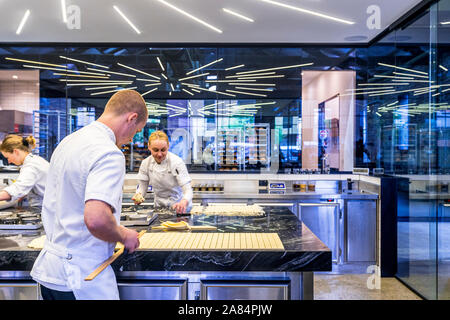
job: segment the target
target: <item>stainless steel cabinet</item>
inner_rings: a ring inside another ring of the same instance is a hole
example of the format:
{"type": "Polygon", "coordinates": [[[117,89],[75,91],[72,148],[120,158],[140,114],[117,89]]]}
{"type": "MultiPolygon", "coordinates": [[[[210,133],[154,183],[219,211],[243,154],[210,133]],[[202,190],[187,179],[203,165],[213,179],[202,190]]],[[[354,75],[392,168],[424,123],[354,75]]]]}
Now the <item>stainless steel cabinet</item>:
{"type": "Polygon", "coordinates": [[[40,296],[37,283],[33,281],[2,281],[0,284],[0,300],[38,300],[40,296]]]}
{"type": "Polygon", "coordinates": [[[118,281],[119,295],[121,300],[187,300],[187,279],[150,280],[146,279],[147,280],[118,281]]]}
{"type": "Polygon", "coordinates": [[[323,202],[319,201],[309,202],[302,202],[298,204],[299,208],[299,219],[332,251],[332,261],[340,264],[340,204],[337,202],[323,202]]]}
{"type": "Polygon", "coordinates": [[[229,280],[220,279],[216,280],[200,280],[200,300],[290,300],[290,283],[289,279],[285,280],[261,280],[257,281],[249,279],[237,281],[235,280],[229,280]]]}
{"type": "Polygon", "coordinates": [[[376,201],[370,200],[348,200],[345,207],[344,232],[344,240],[345,246],[344,250],[345,262],[376,262],[376,218],[377,214],[376,201]]]}

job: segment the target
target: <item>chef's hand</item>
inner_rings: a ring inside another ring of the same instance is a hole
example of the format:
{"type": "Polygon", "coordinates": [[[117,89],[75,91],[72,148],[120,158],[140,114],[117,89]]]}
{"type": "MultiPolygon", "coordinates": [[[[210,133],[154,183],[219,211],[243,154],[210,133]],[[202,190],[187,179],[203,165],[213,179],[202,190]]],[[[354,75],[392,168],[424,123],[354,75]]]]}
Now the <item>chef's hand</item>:
{"type": "Polygon", "coordinates": [[[131,199],[133,200],[135,205],[139,205],[141,203],[145,200],[140,192],[137,192],[131,199]]]}
{"type": "Polygon", "coordinates": [[[121,229],[122,237],[122,242],[124,246],[128,251],[128,253],[132,253],[133,252],[139,247],[140,243],[138,238],[138,234],[135,230],[131,229],[121,226],[122,230],[121,229]]]}
{"type": "Polygon", "coordinates": [[[176,211],[177,214],[184,214],[188,205],[188,201],[185,199],[183,199],[176,203],[171,207],[176,211]]]}

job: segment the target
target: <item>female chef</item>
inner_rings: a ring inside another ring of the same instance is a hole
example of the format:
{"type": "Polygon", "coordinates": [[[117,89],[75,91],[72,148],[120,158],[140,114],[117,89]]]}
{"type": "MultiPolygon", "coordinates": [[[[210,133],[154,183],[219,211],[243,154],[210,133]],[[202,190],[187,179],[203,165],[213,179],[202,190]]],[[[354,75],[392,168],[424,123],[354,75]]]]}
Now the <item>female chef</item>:
{"type": "Polygon", "coordinates": [[[186,166],[180,157],[168,151],[169,147],[169,141],[167,135],[161,131],[155,131],[149,136],[148,147],[151,153],[151,156],[143,160],[140,167],[138,176],[139,182],[136,192],[132,199],[137,204],[144,202],[147,189],[151,183],[154,194],[154,199],[155,207],[172,207],[179,215],[191,210],[193,194],[191,184],[191,179],[188,173],[186,166]]]}
{"type": "Polygon", "coordinates": [[[23,138],[17,135],[7,135],[0,146],[0,152],[9,162],[21,167],[20,172],[16,182],[0,191],[0,201],[5,200],[10,200],[14,201],[27,195],[29,205],[33,207],[41,207],[42,203],[49,164],[46,160],[29,152],[36,147],[36,141],[33,136],[23,138]]]}

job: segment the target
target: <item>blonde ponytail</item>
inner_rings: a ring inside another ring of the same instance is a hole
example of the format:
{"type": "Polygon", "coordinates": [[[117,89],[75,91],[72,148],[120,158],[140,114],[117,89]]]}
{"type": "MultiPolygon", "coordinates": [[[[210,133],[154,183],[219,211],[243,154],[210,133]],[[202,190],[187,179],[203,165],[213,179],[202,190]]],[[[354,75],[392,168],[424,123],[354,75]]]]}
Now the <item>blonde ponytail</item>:
{"type": "Polygon", "coordinates": [[[25,138],[22,137],[18,135],[14,135],[12,134],[7,136],[6,136],[0,146],[0,151],[2,152],[13,153],[14,149],[23,150],[21,151],[29,152],[36,147],[36,141],[34,137],[33,136],[29,136],[25,138]]]}

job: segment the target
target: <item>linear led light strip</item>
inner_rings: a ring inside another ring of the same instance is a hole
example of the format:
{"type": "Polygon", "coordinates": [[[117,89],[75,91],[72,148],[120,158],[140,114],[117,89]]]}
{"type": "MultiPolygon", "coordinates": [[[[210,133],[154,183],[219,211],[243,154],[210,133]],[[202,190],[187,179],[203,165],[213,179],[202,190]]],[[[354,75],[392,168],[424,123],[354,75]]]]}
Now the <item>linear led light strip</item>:
{"type": "Polygon", "coordinates": [[[274,91],[272,87],[272,89],[267,89],[255,88],[247,87],[249,88],[243,87],[235,87],[235,89],[251,90],[256,91],[267,91],[271,92],[274,91]]]}
{"type": "Polygon", "coordinates": [[[377,90],[388,89],[392,89],[395,87],[391,86],[385,86],[387,87],[382,87],[366,88],[349,89],[346,89],[346,91],[353,91],[351,92],[355,91],[368,90],[377,90]]]}
{"type": "Polygon", "coordinates": [[[115,92],[123,90],[130,90],[138,88],[136,87],[131,87],[127,88],[121,88],[113,90],[111,90],[100,92],[91,93],[90,95],[97,95],[109,93],[115,92]]]}
{"type": "MultiPolygon", "coordinates": [[[[92,65],[95,66],[107,69],[109,69],[109,67],[93,63],[81,60],[70,58],[63,56],[59,56],[60,58],[71,61],[78,62],[84,64],[92,65]]],[[[99,71],[104,72],[104,70],[96,70],[99,71]]]]}
{"type": "Polygon", "coordinates": [[[202,91],[196,90],[198,89],[191,88],[191,90],[197,93],[200,93],[202,91]]]}
{"type": "Polygon", "coordinates": [[[449,70],[447,68],[441,65],[439,65],[439,69],[440,68],[443,70],[447,72],[449,70]]]}
{"type": "Polygon", "coordinates": [[[101,70],[93,68],[88,68],[90,67],[86,68],[89,70],[103,72],[107,74],[114,74],[130,77],[136,77],[136,75],[127,74],[118,72],[115,72],[107,70],[101,70]]]}
{"type": "Polygon", "coordinates": [[[258,76],[269,75],[273,75],[277,72],[268,72],[264,73],[261,73],[245,75],[237,75],[227,76],[224,78],[234,78],[249,77],[258,76]]]}
{"type": "Polygon", "coordinates": [[[137,34],[139,34],[141,33],[139,29],[131,22],[117,6],[113,5],[113,7],[120,15],[134,30],[137,34]]]}
{"type": "Polygon", "coordinates": [[[220,58],[201,67],[193,70],[185,74],[187,75],[191,74],[202,69],[207,67],[211,65],[219,62],[223,60],[223,58],[220,58]]]}
{"type": "Polygon", "coordinates": [[[158,86],[161,85],[161,82],[157,82],[159,83],[153,83],[143,85],[146,87],[154,86],[158,86]]]}
{"type": "Polygon", "coordinates": [[[426,76],[420,75],[409,74],[397,72],[393,72],[393,74],[404,76],[412,77],[416,77],[428,79],[430,77],[426,76]]]}
{"type": "MultiPolygon", "coordinates": [[[[92,82],[113,83],[130,84],[134,81],[126,81],[108,80],[86,80],[70,79],[69,82],[92,82]]],[[[64,82],[67,80],[61,79],[59,80],[64,82]]]]}
{"type": "Polygon", "coordinates": [[[67,68],[67,66],[54,64],[46,63],[38,61],[28,60],[19,59],[15,58],[5,57],[6,60],[10,60],[13,61],[29,63],[34,64],[46,65],[49,66],[61,68],[67,68]]]}
{"type": "Polygon", "coordinates": [[[120,66],[123,66],[121,67],[127,68],[134,71],[151,77],[156,79],[160,80],[160,78],[156,76],[150,74],[134,68],[128,66],[120,63],[116,63],[120,66]]]}
{"type": "Polygon", "coordinates": [[[43,69],[47,70],[58,71],[66,73],[75,73],[92,75],[101,76],[107,76],[107,75],[103,73],[104,74],[89,72],[85,72],[76,70],[64,69],[52,68],[48,67],[44,67],[29,65],[23,65],[23,67],[30,68],[43,69]]]}
{"type": "Polygon", "coordinates": [[[157,90],[159,88],[154,88],[140,95],[143,96],[144,96],[152,92],[157,90]]]}
{"type": "Polygon", "coordinates": [[[67,23],[67,17],[66,8],[66,4],[65,0],[61,0],[61,4],[62,14],[63,22],[66,23],[67,23]]]}
{"type": "Polygon", "coordinates": [[[228,92],[242,94],[255,96],[266,97],[268,96],[264,94],[262,94],[251,93],[247,92],[239,91],[229,90],[227,89],[224,91],[228,92]]]}
{"type": "Polygon", "coordinates": [[[276,84],[260,83],[245,83],[239,82],[241,83],[232,83],[229,85],[238,86],[276,86],[276,84]]]}
{"type": "Polygon", "coordinates": [[[215,83],[219,82],[220,83],[225,83],[242,82],[256,82],[256,80],[252,79],[243,80],[239,79],[236,79],[232,80],[205,80],[205,82],[210,82],[215,83]]]}
{"type": "Polygon", "coordinates": [[[146,79],[140,78],[136,78],[137,81],[153,82],[160,82],[160,80],[146,79]]]}
{"type": "Polygon", "coordinates": [[[161,76],[165,79],[168,80],[167,76],[162,73],[161,72],[161,76]]]}
{"type": "Polygon", "coordinates": [[[236,95],[231,94],[215,90],[211,90],[199,87],[195,87],[196,89],[205,91],[212,92],[225,95],[229,96],[236,97],[236,95]]]}
{"type": "Polygon", "coordinates": [[[227,13],[231,14],[242,19],[250,22],[254,22],[254,20],[250,18],[233,11],[229,9],[223,8],[223,11],[227,13]]]}
{"type": "Polygon", "coordinates": [[[407,82],[424,83],[433,83],[436,81],[424,80],[408,80],[398,79],[394,79],[391,81],[400,82],[407,82]]]}
{"type": "Polygon", "coordinates": [[[426,94],[436,91],[438,89],[429,89],[431,90],[423,91],[415,92],[414,95],[415,96],[426,94]]]}
{"type": "Polygon", "coordinates": [[[209,73],[205,73],[201,74],[188,77],[177,79],[180,81],[181,81],[194,78],[205,76],[209,75],[209,73]]]}
{"type": "Polygon", "coordinates": [[[409,85],[406,83],[361,83],[357,85],[360,86],[390,86],[395,85],[393,86],[398,85],[409,85]]]}
{"type": "Polygon", "coordinates": [[[402,77],[394,76],[378,75],[374,75],[375,78],[388,78],[397,79],[410,80],[414,80],[414,78],[410,77],[402,77]]]}
{"type": "Polygon", "coordinates": [[[164,71],[165,71],[164,67],[163,67],[162,63],[159,58],[160,57],[156,57],[157,60],[163,72],[164,71]]]}
{"type": "Polygon", "coordinates": [[[244,64],[240,64],[242,65],[237,65],[232,67],[226,68],[225,67],[225,71],[227,71],[243,67],[246,65],[244,64]]]}
{"type": "Polygon", "coordinates": [[[294,6],[275,1],[267,0],[259,0],[261,1],[278,6],[293,10],[312,15],[331,20],[351,25],[355,24],[356,23],[348,20],[338,18],[328,15],[309,10],[294,6]]]}
{"type": "Polygon", "coordinates": [[[183,88],[182,87],[182,91],[183,91],[191,95],[192,97],[194,94],[187,90],[183,88]]]}
{"type": "Polygon", "coordinates": [[[88,78],[105,79],[109,79],[109,77],[107,76],[101,76],[83,75],[79,75],[63,73],[53,73],[53,75],[60,76],[75,77],[84,78],[88,78]]]}
{"type": "Polygon", "coordinates": [[[196,17],[185,11],[163,0],[157,0],[167,6],[184,15],[205,26],[219,33],[222,33],[222,30],[219,29],[196,17]]]}
{"type": "Polygon", "coordinates": [[[304,64],[294,65],[278,67],[263,69],[248,71],[240,72],[236,73],[236,75],[254,73],[256,73],[268,71],[285,69],[292,68],[308,66],[315,64],[313,63],[308,63],[304,64]]]}
{"type": "Polygon", "coordinates": [[[103,86],[115,84],[115,87],[122,85],[127,85],[132,83],[113,83],[109,82],[91,83],[87,82],[83,83],[71,83],[66,81],[66,80],[63,79],[59,81],[62,81],[67,82],[66,85],[67,86],[103,86]]]}
{"type": "Polygon", "coordinates": [[[27,10],[24,15],[16,31],[16,33],[18,36],[21,32],[30,14],[30,10],[27,10]]]}
{"type": "Polygon", "coordinates": [[[421,88],[414,88],[416,89],[411,89],[396,91],[387,93],[383,93],[371,94],[368,96],[370,97],[382,95],[396,94],[410,92],[417,91],[419,91],[417,90],[421,88]]]}
{"type": "Polygon", "coordinates": [[[170,104],[166,103],[166,106],[176,109],[184,111],[186,109],[184,108],[170,104]]]}
{"type": "Polygon", "coordinates": [[[114,85],[112,86],[108,86],[96,87],[92,87],[86,88],[84,89],[89,91],[92,90],[99,90],[108,89],[115,88],[118,86],[114,85]]]}
{"type": "Polygon", "coordinates": [[[388,64],[380,63],[377,64],[379,65],[388,67],[402,70],[421,74],[428,76],[428,74],[424,72],[411,69],[400,67],[388,64]]]}
{"type": "Polygon", "coordinates": [[[392,90],[392,89],[390,90],[373,91],[369,92],[354,92],[346,94],[342,94],[341,96],[358,95],[374,94],[377,93],[394,92],[396,90],[392,90]]]}
{"type": "Polygon", "coordinates": [[[170,83],[170,86],[173,92],[175,91],[175,89],[172,83],[170,83]]]}
{"type": "Polygon", "coordinates": [[[271,76],[267,76],[253,77],[243,77],[238,78],[238,80],[242,81],[246,81],[243,79],[255,79],[272,78],[282,78],[286,76],[284,75],[275,75],[271,76]]]}

